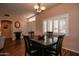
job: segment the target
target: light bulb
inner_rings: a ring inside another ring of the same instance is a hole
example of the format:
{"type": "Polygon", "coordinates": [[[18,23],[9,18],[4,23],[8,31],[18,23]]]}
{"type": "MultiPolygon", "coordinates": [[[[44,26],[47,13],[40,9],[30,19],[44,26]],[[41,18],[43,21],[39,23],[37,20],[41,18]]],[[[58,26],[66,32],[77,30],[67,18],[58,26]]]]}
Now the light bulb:
{"type": "Polygon", "coordinates": [[[42,5],[41,10],[45,10],[46,8],[43,6],[42,5]]]}
{"type": "Polygon", "coordinates": [[[39,13],[47,8],[43,6],[42,7],[39,3],[38,5],[36,5],[35,4],[34,9],[39,13]]]}
{"type": "Polygon", "coordinates": [[[36,5],[35,4],[34,9],[38,9],[39,7],[40,6],[36,5]]]}

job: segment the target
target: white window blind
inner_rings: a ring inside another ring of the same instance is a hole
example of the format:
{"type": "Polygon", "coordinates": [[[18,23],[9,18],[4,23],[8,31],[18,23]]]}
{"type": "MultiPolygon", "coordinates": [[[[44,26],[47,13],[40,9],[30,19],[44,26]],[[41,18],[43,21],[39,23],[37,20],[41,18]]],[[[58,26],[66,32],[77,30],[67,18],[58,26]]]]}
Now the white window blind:
{"type": "Polygon", "coordinates": [[[54,24],[53,22],[54,26],[52,27],[54,27],[53,32],[58,33],[58,20],[54,20],[54,24]]]}
{"type": "Polygon", "coordinates": [[[69,33],[69,23],[68,18],[69,20],[69,14],[65,14],[63,15],[54,17],[47,20],[47,19],[43,21],[43,32],[52,31],[55,33],[61,34],[65,34],[68,35],[69,33]]]}
{"type": "Polygon", "coordinates": [[[52,32],[53,30],[53,24],[52,20],[49,20],[48,25],[49,23],[48,27],[48,31],[52,32]]]}
{"type": "Polygon", "coordinates": [[[43,23],[43,32],[47,32],[47,26],[48,28],[47,24],[48,26],[47,21],[46,19],[43,23]]]}

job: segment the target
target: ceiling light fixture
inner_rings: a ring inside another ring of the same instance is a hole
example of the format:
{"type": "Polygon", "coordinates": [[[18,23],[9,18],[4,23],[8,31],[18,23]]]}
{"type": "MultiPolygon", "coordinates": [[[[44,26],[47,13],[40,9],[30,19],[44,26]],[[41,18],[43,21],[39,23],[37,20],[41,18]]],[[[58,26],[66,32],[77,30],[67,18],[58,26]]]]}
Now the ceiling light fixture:
{"type": "Polygon", "coordinates": [[[35,9],[37,13],[39,13],[45,10],[47,8],[45,6],[41,6],[41,4],[39,2],[38,4],[34,6],[34,10],[35,9]]]}

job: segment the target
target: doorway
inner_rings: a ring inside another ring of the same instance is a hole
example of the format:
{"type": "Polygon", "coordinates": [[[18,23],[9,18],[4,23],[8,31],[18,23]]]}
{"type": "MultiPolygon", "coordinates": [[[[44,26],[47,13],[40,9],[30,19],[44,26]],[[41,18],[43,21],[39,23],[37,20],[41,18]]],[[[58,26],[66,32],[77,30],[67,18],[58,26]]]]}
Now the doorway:
{"type": "Polygon", "coordinates": [[[2,36],[3,36],[7,39],[13,38],[12,37],[12,21],[6,20],[1,20],[1,32],[2,36]]]}

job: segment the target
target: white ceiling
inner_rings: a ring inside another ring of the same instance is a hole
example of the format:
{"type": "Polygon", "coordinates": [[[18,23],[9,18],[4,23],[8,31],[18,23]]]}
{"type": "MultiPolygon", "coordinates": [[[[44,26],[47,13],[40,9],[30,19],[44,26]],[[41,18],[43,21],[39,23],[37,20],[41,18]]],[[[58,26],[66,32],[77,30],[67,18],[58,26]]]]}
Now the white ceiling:
{"type": "MultiPolygon", "coordinates": [[[[22,15],[26,14],[27,16],[31,14],[34,14],[34,11],[33,6],[37,4],[35,3],[0,3],[0,15],[8,14],[13,15],[22,15]]],[[[55,3],[41,3],[41,5],[46,7],[46,9],[50,7],[55,5],[55,3]]]]}

